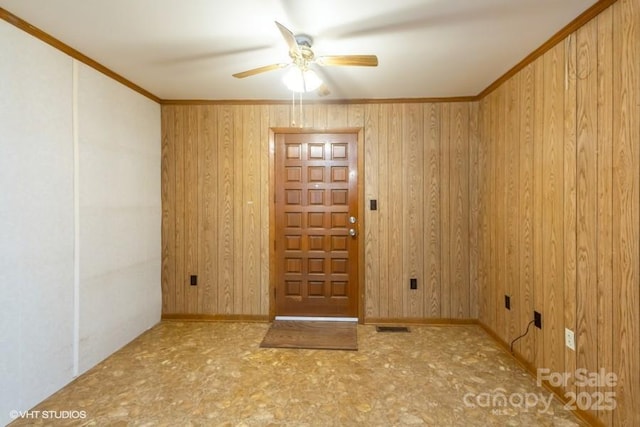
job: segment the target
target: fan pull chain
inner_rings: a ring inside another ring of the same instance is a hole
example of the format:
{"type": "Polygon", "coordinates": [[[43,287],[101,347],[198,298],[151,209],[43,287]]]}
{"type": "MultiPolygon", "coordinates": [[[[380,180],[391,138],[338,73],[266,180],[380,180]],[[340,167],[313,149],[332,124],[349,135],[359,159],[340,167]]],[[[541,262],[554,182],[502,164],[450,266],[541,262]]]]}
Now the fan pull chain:
{"type": "Polygon", "coordinates": [[[295,121],[295,93],[296,92],[292,91],[292,100],[291,119],[291,126],[294,127],[296,126],[295,121]]]}
{"type": "Polygon", "coordinates": [[[300,123],[300,127],[301,129],[304,125],[304,120],[302,104],[302,92],[300,92],[299,99],[299,109],[300,113],[299,117],[300,123]]]}
{"type": "MultiPolygon", "coordinates": [[[[303,95],[301,91],[298,100],[298,114],[299,126],[300,128],[304,127],[304,112],[302,104],[303,104],[303,95]]],[[[297,127],[295,118],[296,114],[296,107],[295,102],[296,100],[295,95],[295,91],[292,91],[292,97],[291,120],[291,127],[297,127]]]]}

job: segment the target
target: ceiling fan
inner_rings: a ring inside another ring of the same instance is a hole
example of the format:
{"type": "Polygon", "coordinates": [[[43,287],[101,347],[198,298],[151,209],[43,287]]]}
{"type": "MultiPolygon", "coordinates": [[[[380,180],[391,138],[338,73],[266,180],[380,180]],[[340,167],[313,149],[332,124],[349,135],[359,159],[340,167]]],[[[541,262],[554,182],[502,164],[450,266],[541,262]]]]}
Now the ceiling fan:
{"type": "Polygon", "coordinates": [[[323,66],[378,66],[378,58],[374,55],[332,55],[316,57],[311,48],[313,40],[310,36],[304,34],[296,35],[277,21],[275,23],[285,40],[289,48],[289,55],[292,61],[288,63],[278,63],[264,66],[233,74],[235,78],[243,78],[270,71],[286,68],[291,68],[284,78],[285,83],[293,92],[309,92],[317,89],[320,96],[327,95],[329,91],[322,81],[310,67],[311,63],[323,66]]]}

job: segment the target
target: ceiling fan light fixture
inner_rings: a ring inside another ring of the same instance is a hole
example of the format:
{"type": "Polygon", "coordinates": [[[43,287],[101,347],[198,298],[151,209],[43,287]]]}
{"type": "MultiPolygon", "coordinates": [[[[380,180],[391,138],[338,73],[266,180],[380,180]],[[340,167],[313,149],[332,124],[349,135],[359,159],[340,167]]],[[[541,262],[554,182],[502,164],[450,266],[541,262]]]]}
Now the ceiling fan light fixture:
{"type": "Polygon", "coordinates": [[[315,71],[308,69],[304,70],[296,66],[294,66],[287,71],[283,78],[283,82],[288,89],[295,92],[310,92],[316,90],[322,85],[322,81],[315,71]]]}

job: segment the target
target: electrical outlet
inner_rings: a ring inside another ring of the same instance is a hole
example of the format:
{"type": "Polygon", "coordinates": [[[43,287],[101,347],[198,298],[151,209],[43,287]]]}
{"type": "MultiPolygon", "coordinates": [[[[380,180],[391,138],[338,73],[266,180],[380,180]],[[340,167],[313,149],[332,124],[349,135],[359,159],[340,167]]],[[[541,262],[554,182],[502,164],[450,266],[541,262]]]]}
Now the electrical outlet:
{"type": "Polygon", "coordinates": [[[540,312],[534,311],[534,324],[537,328],[542,329],[542,316],[540,312]]]}
{"type": "Polygon", "coordinates": [[[411,278],[410,281],[410,289],[415,290],[417,289],[417,279],[415,278],[411,278]]]}
{"type": "Polygon", "coordinates": [[[565,328],[565,343],[566,347],[570,348],[570,349],[575,351],[575,336],[573,331],[567,328],[565,328]]]}
{"type": "Polygon", "coordinates": [[[511,308],[510,296],[509,295],[505,295],[505,308],[508,310],[512,309],[511,308]]]}

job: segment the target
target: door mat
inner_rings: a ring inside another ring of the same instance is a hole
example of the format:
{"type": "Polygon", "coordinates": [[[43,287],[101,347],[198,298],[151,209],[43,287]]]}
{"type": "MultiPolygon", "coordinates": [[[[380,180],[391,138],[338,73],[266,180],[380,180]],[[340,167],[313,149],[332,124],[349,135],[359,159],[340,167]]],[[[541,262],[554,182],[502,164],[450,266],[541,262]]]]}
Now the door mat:
{"type": "Polygon", "coordinates": [[[274,321],[259,347],[267,348],[312,349],[337,350],[344,350],[357,351],[357,322],[349,322],[310,321],[274,321]]]}

